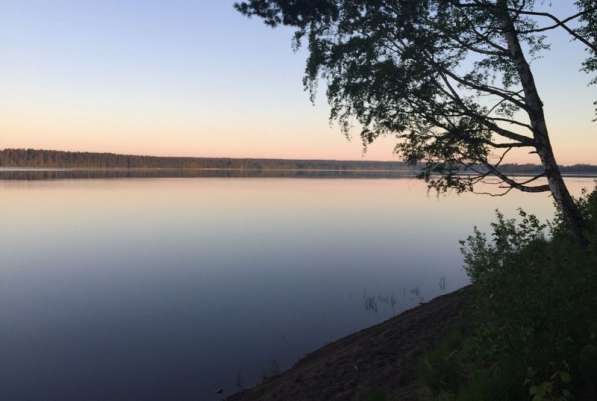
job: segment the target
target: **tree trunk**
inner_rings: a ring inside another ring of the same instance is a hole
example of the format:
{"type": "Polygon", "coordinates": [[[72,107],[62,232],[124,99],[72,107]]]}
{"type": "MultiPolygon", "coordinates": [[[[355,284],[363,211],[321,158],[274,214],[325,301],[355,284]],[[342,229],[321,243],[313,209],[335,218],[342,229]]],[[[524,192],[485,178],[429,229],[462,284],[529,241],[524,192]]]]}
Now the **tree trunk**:
{"type": "Polygon", "coordinates": [[[501,19],[508,50],[512,59],[516,66],[525,97],[526,109],[533,129],[534,145],[544,168],[550,190],[562,214],[565,224],[580,244],[585,248],[588,244],[584,230],[584,221],[580,212],[565,184],[551,146],[543,109],[543,104],[538,93],[532,72],[522,49],[512,20],[508,10],[507,0],[498,0],[497,4],[499,18],[501,19]]]}

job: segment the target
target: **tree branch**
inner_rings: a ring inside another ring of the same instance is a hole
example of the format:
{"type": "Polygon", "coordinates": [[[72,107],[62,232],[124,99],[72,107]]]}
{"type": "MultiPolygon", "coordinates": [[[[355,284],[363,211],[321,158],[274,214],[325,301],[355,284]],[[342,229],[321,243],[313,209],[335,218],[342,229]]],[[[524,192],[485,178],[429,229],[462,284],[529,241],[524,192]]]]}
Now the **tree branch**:
{"type": "Polygon", "coordinates": [[[460,104],[469,117],[476,119],[479,122],[491,129],[498,134],[512,140],[516,141],[522,145],[519,146],[534,146],[534,142],[533,139],[517,133],[507,130],[488,120],[486,116],[483,116],[473,112],[467,107],[463,100],[450,83],[446,76],[440,73],[440,76],[450,91],[447,95],[460,104]]]}
{"type": "Polygon", "coordinates": [[[562,26],[566,23],[583,15],[588,13],[589,11],[590,10],[586,10],[566,18],[563,20],[552,25],[540,28],[532,29],[527,30],[517,31],[518,34],[522,34],[535,33],[542,32],[554,29],[562,26]]]}
{"type": "Polygon", "coordinates": [[[491,164],[485,161],[484,160],[483,165],[489,169],[492,173],[498,177],[503,181],[512,187],[524,192],[537,193],[542,192],[546,192],[550,191],[549,185],[531,186],[527,186],[523,184],[516,181],[504,174],[491,164]]]}
{"type": "MultiPolygon", "coordinates": [[[[561,20],[552,14],[545,12],[524,11],[520,11],[520,14],[526,15],[539,16],[548,18],[552,20],[556,23],[551,29],[557,27],[561,27],[565,30],[572,36],[583,43],[595,52],[597,53],[597,44],[591,42],[584,38],[566,25],[565,23],[569,21],[572,17],[576,17],[585,13],[590,12],[587,10],[582,13],[576,16],[569,17],[569,19],[561,20]]],[[[525,32],[520,32],[516,31],[516,33],[523,33],[525,32]]],[[[513,11],[512,9],[508,9],[508,11],[513,11]]]]}

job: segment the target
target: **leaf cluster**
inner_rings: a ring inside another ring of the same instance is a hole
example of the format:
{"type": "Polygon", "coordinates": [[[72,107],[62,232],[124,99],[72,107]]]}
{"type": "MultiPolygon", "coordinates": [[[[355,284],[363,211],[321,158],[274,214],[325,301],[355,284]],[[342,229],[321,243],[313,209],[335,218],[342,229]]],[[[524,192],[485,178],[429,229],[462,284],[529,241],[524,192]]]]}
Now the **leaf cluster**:
{"type": "Polygon", "coordinates": [[[425,357],[421,372],[425,385],[432,389],[432,398],[451,400],[503,400],[564,401],[582,398],[596,389],[591,387],[597,382],[597,277],[597,190],[577,200],[587,222],[591,244],[588,249],[580,248],[561,226],[561,217],[548,224],[542,223],[534,216],[521,211],[518,219],[507,219],[499,213],[489,236],[475,229],[475,233],[462,243],[466,269],[473,284],[474,297],[469,318],[469,328],[447,347],[442,345],[425,357]]]}
{"type": "MultiPolygon", "coordinates": [[[[284,25],[295,28],[294,46],[307,45],[308,52],[303,85],[313,98],[321,80],[327,83],[327,97],[331,108],[330,119],[338,123],[347,137],[357,126],[364,148],[382,135],[396,136],[396,152],[410,162],[427,164],[426,175],[431,186],[439,190],[455,188],[459,191],[469,190],[489,174],[498,176],[507,187],[527,189],[499,173],[499,165],[491,161],[513,148],[535,146],[533,128],[525,114],[528,105],[523,91],[517,63],[505,36],[504,14],[512,21],[518,40],[531,60],[538,59],[543,51],[549,49],[543,32],[553,29],[568,29],[573,37],[588,43],[589,57],[583,66],[587,72],[596,71],[597,56],[594,0],[576,0],[579,12],[572,20],[580,21],[577,28],[571,29],[561,20],[537,8],[546,4],[542,1],[524,0],[245,0],[235,5],[241,13],[262,18],[266,24],[273,26],[284,25]],[[559,22],[550,25],[552,17],[559,22]]],[[[548,190],[544,187],[529,190],[548,190]]]]}

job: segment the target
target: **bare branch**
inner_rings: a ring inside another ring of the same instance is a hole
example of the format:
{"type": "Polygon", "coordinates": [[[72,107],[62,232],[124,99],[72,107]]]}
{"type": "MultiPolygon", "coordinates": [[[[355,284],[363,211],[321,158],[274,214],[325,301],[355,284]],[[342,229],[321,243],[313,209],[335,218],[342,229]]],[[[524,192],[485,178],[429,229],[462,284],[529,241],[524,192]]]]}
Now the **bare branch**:
{"type": "Polygon", "coordinates": [[[546,192],[550,191],[549,185],[531,186],[533,187],[527,186],[518,182],[504,174],[491,164],[486,162],[482,163],[495,175],[501,179],[506,183],[512,187],[524,192],[538,193],[539,192],[546,192]]]}
{"type": "MultiPolygon", "coordinates": [[[[592,43],[577,33],[572,29],[565,24],[568,20],[574,18],[570,17],[568,19],[562,20],[558,19],[557,17],[550,13],[545,12],[525,11],[521,11],[520,14],[526,15],[539,16],[548,18],[552,20],[556,23],[554,27],[561,27],[565,30],[572,36],[576,39],[580,41],[595,52],[597,52],[597,44],[592,43]]],[[[581,15],[590,11],[589,10],[587,10],[579,14],[581,15]]],[[[512,8],[507,10],[512,11],[512,8]]],[[[515,32],[518,33],[525,33],[523,32],[515,32]]]]}
{"type": "Polygon", "coordinates": [[[540,28],[525,30],[521,30],[517,31],[518,34],[522,34],[535,33],[542,32],[554,29],[562,26],[566,23],[570,21],[580,17],[589,12],[589,9],[584,11],[576,14],[566,18],[552,25],[540,28]]]}
{"type": "Polygon", "coordinates": [[[504,122],[507,123],[520,126],[528,129],[533,132],[533,128],[529,125],[515,120],[499,117],[495,117],[485,116],[484,118],[494,121],[504,122]]]}
{"type": "Polygon", "coordinates": [[[530,144],[522,143],[518,142],[498,143],[488,140],[483,140],[483,142],[492,147],[497,148],[516,148],[527,147],[531,147],[534,145],[530,144]]]}
{"type": "Polygon", "coordinates": [[[500,193],[482,192],[474,191],[473,189],[472,193],[479,195],[484,195],[494,197],[502,197],[506,195],[511,192],[514,188],[515,187],[510,186],[504,191],[500,193]]]}

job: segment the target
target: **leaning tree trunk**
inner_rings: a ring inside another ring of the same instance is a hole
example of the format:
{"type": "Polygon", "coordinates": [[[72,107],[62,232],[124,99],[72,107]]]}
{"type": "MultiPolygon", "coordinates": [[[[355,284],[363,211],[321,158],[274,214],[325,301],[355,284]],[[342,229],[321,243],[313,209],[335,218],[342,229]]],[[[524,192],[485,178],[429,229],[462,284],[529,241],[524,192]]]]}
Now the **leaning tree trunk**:
{"type": "Polygon", "coordinates": [[[550,190],[561,212],[567,227],[583,247],[588,244],[584,230],[584,220],[567,187],[562,177],[560,169],[556,161],[550,141],[543,109],[543,104],[538,93],[532,72],[521,47],[514,25],[507,8],[507,0],[498,0],[498,13],[503,28],[508,50],[518,72],[525,97],[526,108],[533,131],[534,146],[543,165],[550,190]]]}

